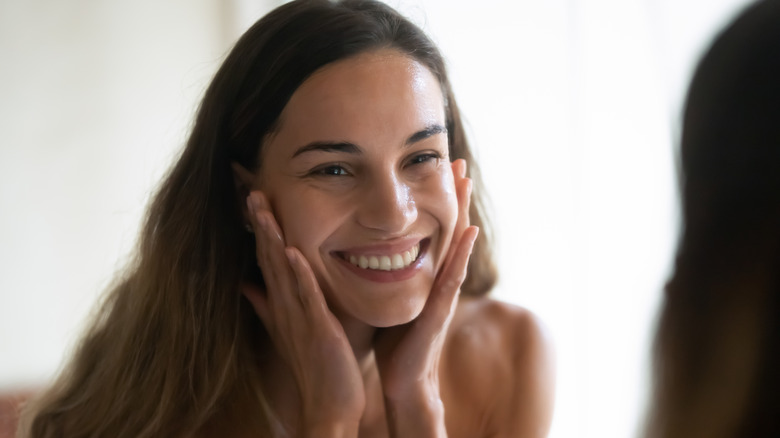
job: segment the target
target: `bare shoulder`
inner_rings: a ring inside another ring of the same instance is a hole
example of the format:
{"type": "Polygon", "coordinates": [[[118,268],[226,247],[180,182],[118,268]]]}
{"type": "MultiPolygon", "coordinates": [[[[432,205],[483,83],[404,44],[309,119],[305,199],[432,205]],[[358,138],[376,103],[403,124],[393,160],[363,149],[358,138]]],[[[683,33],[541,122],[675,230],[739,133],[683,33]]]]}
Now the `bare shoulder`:
{"type": "MultiPolygon", "coordinates": [[[[479,430],[474,430],[472,435],[545,437],[550,424],[554,394],[554,358],[551,340],[543,324],[536,315],[524,308],[483,297],[462,297],[448,332],[441,367],[443,394],[448,411],[463,411],[467,418],[469,410],[479,406],[479,430]]],[[[459,423],[457,427],[478,427],[459,423]]],[[[461,421],[466,421],[463,415],[455,415],[461,421]]]]}
{"type": "Polygon", "coordinates": [[[522,358],[531,359],[530,356],[551,354],[551,343],[547,332],[539,318],[527,309],[521,307],[484,297],[464,297],[460,301],[448,333],[447,344],[448,353],[460,355],[477,354],[483,358],[489,357],[498,362],[505,362],[509,365],[531,365],[522,358]]]}

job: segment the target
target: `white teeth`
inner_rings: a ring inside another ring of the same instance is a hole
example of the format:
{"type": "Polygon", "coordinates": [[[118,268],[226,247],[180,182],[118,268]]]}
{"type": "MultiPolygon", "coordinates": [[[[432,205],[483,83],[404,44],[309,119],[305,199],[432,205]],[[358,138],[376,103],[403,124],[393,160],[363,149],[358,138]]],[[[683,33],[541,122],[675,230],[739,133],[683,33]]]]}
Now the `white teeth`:
{"type": "Polygon", "coordinates": [[[392,265],[390,257],[386,256],[380,256],[379,259],[379,269],[382,270],[389,271],[392,267],[392,265]]]}
{"type": "Polygon", "coordinates": [[[399,254],[371,256],[361,255],[349,255],[348,260],[350,263],[363,269],[372,269],[388,271],[402,269],[407,267],[413,263],[417,258],[419,254],[419,244],[417,244],[409,250],[399,254]]]}
{"type": "Polygon", "coordinates": [[[392,257],[392,269],[399,269],[404,267],[404,261],[402,256],[398,254],[394,254],[392,257]]]}

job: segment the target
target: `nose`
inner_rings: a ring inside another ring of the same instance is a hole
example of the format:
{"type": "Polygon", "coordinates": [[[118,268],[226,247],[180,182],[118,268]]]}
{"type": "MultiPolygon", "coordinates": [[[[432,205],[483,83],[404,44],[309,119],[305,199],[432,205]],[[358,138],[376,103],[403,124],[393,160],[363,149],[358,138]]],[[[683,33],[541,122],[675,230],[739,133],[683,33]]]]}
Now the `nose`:
{"type": "Polygon", "coordinates": [[[358,212],[358,223],[367,228],[393,234],[403,233],[417,218],[417,208],[411,188],[393,173],[375,178],[366,184],[358,212]]]}

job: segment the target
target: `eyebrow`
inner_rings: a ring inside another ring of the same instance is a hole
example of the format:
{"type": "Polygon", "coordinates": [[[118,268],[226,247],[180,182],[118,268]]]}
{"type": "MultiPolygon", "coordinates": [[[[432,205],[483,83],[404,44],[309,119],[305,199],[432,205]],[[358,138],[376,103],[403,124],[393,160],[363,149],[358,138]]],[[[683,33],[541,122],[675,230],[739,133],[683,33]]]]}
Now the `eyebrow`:
{"type": "Polygon", "coordinates": [[[294,154],[293,158],[305,153],[314,151],[331,152],[343,152],[353,154],[360,154],[361,152],[360,148],[355,144],[348,142],[338,142],[316,141],[299,148],[294,154]]]}
{"type": "Polygon", "coordinates": [[[428,138],[434,135],[442,133],[447,133],[447,129],[443,126],[438,124],[433,124],[420,131],[417,132],[411,136],[405,141],[407,146],[423,140],[428,138]]]}
{"type": "MultiPolygon", "coordinates": [[[[324,152],[338,152],[361,155],[362,151],[359,146],[353,143],[344,141],[343,142],[335,141],[316,141],[307,144],[301,147],[293,154],[293,158],[305,153],[317,151],[324,152]]],[[[433,124],[413,134],[405,141],[405,145],[409,146],[437,134],[443,133],[447,133],[447,129],[443,126],[438,124],[433,124]]]]}

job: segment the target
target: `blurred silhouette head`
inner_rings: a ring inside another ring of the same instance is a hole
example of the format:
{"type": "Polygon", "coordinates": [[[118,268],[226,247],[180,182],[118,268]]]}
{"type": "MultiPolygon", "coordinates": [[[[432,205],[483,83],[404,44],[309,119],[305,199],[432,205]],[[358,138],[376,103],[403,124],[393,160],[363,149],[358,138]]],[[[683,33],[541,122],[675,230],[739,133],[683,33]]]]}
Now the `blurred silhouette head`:
{"type": "Polygon", "coordinates": [[[780,1],[761,1],[746,8],[733,23],[720,34],[699,63],[691,83],[684,111],[681,147],[682,231],[674,272],[668,284],[656,341],[655,396],[648,427],[650,437],[703,437],[780,436],[780,387],[778,377],[780,270],[780,1]]]}

